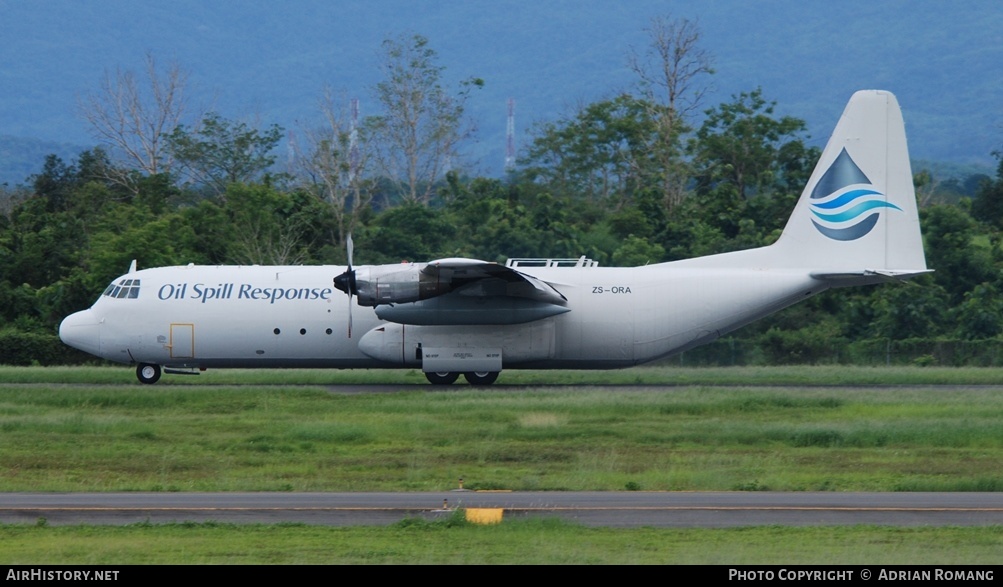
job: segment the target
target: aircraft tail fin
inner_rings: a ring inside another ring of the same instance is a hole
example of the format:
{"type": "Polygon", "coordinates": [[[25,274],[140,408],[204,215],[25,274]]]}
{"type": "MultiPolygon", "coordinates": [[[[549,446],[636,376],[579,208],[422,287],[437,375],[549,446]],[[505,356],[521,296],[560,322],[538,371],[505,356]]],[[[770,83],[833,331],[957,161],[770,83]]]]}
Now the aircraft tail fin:
{"type": "Polygon", "coordinates": [[[865,278],[901,279],[927,271],[903,121],[898,103],[894,95],[886,91],[866,90],[856,92],[850,99],[802,194],[780,238],[769,250],[772,263],[777,266],[812,268],[815,277],[837,281],[854,276],[856,281],[865,278]]]}

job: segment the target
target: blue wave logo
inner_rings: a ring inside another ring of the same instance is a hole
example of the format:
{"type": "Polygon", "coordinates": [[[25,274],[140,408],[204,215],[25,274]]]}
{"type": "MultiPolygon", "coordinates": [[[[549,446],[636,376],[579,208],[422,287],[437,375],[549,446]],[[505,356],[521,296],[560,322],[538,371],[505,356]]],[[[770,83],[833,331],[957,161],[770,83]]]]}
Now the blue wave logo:
{"type": "Polygon", "coordinates": [[[812,191],[809,199],[822,201],[810,203],[813,216],[812,223],[826,237],[841,241],[849,241],[859,239],[869,233],[876,225],[883,207],[902,211],[899,207],[885,200],[884,194],[870,188],[871,182],[850,157],[844,148],[833,163],[825,173],[812,191]]]}

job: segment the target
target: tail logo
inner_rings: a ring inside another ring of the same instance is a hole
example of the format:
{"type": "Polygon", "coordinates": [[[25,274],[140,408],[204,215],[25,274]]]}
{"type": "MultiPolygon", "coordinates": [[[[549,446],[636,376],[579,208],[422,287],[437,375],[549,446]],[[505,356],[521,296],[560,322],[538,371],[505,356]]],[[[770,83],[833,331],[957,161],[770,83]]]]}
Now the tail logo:
{"type": "Polygon", "coordinates": [[[868,234],[876,225],[883,207],[901,211],[899,207],[887,201],[883,194],[873,189],[873,185],[852,159],[844,148],[813,189],[810,197],[811,201],[812,223],[821,233],[830,239],[842,241],[856,240],[868,234]],[[861,219],[866,213],[873,212],[861,219]]]}

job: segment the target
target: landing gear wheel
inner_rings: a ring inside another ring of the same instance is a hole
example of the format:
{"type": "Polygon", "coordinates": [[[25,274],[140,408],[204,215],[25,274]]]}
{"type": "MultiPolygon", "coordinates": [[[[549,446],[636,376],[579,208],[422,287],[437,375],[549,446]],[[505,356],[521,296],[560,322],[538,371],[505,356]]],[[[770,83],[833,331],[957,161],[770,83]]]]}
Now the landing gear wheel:
{"type": "Polygon", "coordinates": [[[468,383],[472,385],[483,386],[490,385],[495,382],[500,372],[468,372],[463,374],[468,383]]]}
{"type": "Polygon", "coordinates": [[[455,372],[425,372],[425,376],[430,383],[434,385],[449,385],[455,382],[459,378],[459,373],[455,372]]]}
{"type": "Polygon", "coordinates": [[[136,374],[139,381],[144,384],[154,384],[161,378],[161,369],[159,365],[141,363],[137,367],[136,374]]]}

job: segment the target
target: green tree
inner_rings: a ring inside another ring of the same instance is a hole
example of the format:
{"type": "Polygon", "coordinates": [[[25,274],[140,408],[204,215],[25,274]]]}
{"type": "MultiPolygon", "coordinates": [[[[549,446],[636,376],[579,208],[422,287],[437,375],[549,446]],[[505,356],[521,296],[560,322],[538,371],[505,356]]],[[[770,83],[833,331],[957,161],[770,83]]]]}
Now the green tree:
{"type": "Polygon", "coordinates": [[[36,195],[19,204],[12,212],[10,219],[0,231],[0,312],[1,322],[13,323],[22,330],[47,330],[57,325],[60,309],[84,307],[94,298],[87,290],[76,286],[80,284],[79,277],[85,273],[87,248],[89,243],[86,220],[68,211],[48,211],[47,206],[52,202],[44,197],[36,195]],[[75,284],[70,288],[51,288],[61,282],[75,284]]]}
{"type": "Polygon", "coordinates": [[[948,297],[943,289],[936,285],[927,285],[906,284],[902,285],[882,287],[875,295],[874,316],[870,331],[871,336],[896,340],[902,340],[912,338],[930,338],[944,333],[948,311],[948,297]]]}
{"type": "Polygon", "coordinates": [[[231,183],[251,183],[261,180],[266,172],[275,162],[274,151],[281,139],[283,130],[280,126],[274,124],[262,130],[245,123],[225,119],[215,113],[210,113],[203,118],[198,129],[190,129],[180,124],[167,138],[168,148],[181,168],[188,174],[193,183],[207,187],[216,195],[224,194],[231,183]]]}
{"type": "Polygon", "coordinates": [[[658,161],[652,154],[658,139],[656,122],[651,116],[655,107],[625,93],[615,98],[586,105],[570,118],[541,126],[522,162],[524,175],[530,181],[542,183],[559,194],[585,199],[591,202],[603,201],[616,208],[629,201],[638,190],[646,186],[645,182],[653,177],[651,171],[658,161]]]}
{"type": "Polygon", "coordinates": [[[458,145],[472,133],[472,128],[464,119],[465,105],[469,89],[482,86],[483,80],[474,78],[464,81],[459,92],[450,92],[443,86],[442,77],[443,67],[437,64],[437,55],[423,35],[413,34],[387,39],[382,43],[383,59],[380,67],[384,79],[375,86],[375,96],[384,113],[365,119],[374,142],[376,160],[385,176],[395,181],[399,196],[403,201],[428,204],[440,179],[458,156],[458,145]]]}
{"type": "Polygon", "coordinates": [[[974,218],[998,229],[1003,228],[1003,151],[998,151],[994,153],[998,160],[997,177],[995,181],[988,179],[979,182],[975,197],[972,202],[971,213],[974,218]]]}
{"type": "Polygon", "coordinates": [[[979,284],[992,281],[996,273],[991,251],[978,242],[978,225],[962,206],[936,205],[922,209],[920,213],[922,232],[924,236],[927,265],[935,270],[933,278],[948,294],[952,304],[962,303],[966,292],[970,292],[979,284]]]}
{"type": "Polygon", "coordinates": [[[555,196],[533,184],[519,184],[476,178],[463,185],[455,174],[449,174],[446,213],[446,221],[456,229],[450,255],[473,257],[499,262],[511,257],[576,257],[588,251],[582,249],[579,243],[580,232],[569,212],[574,206],[566,200],[555,196]]]}
{"type": "Polygon", "coordinates": [[[46,209],[51,212],[64,211],[70,202],[74,188],[79,184],[75,167],[68,165],[60,158],[53,154],[49,154],[45,159],[41,173],[32,176],[32,183],[35,196],[43,198],[46,204],[46,209]]]}
{"type": "Polygon", "coordinates": [[[735,239],[744,230],[743,242],[726,245],[726,250],[741,248],[750,243],[765,244],[768,238],[775,238],[782,222],[788,218],[818,153],[804,146],[802,136],[805,126],[802,120],[790,117],[774,118],[775,103],[766,101],[759,89],[733,97],[735,101],[707,110],[707,117],[691,142],[690,149],[694,156],[696,200],[701,208],[697,215],[706,223],[716,228],[728,239],[735,239]],[[754,224],[742,226],[742,219],[751,219],[754,224]],[[756,230],[755,235],[749,233],[750,228],[756,230]]]}
{"type": "Polygon", "coordinates": [[[660,262],[666,253],[660,244],[654,243],[650,243],[647,239],[630,234],[622,243],[613,254],[612,259],[614,265],[624,267],[630,267],[646,265],[660,262]]]}
{"type": "Polygon", "coordinates": [[[632,52],[629,57],[630,66],[637,76],[642,103],[648,105],[650,118],[654,121],[656,138],[650,145],[654,166],[648,171],[652,175],[650,182],[660,186],[665,208],[671,210],[682,201],[691,174],[683,150],[683,136],[691,130],[689,120],[702,101],[706,88],[701,82],[703,77],[714,73],[711,56],[699,46],[700,31],[696,22],[685,19],[672,19],[665,17],[652,18],[647,30],[648,42],[643,53],[632,52]]]}
{"type": "Polygon", "coordinates": [[[692,148],[697,169],[697,192],[706,193],[727,185],[742,199],[758,194],[770,193],[782,185],[788,187],[786,176],[793,168],[799,172],[803,170],[801,163],[806,153],[801,143],[805,125],[803,120],[787,116],[774,118],[775,102],[767,102],[762,95],[762,89],[758,89],[735,96],[733,102],[720,105],[707,111],[707,117],[697,133],[692,148]]]}
{"type": "Polygon", "coordinates": [[[126,271],[133,259],[141,268],[176,265],[208,261],[197,249],[194,232],[186,222],[184,216],[175,212],[157,214],[140,206],[121,205],[109,210],[96,225],[87,254],[88,286],[96,297],[110,280],[126,271]]]}
{"type": "Polygon", "coordinates": [[[407,261],[416,262],[428,261],[445,255],[454,228],[445,220],[442,212],[415,202],[406,202],[398,206],[385,211],[377,217],[375,225],[360,236],[356,243],[355,252],[358,262],[370,264],[381,263],[391,263],[407,261]]]}
{"type": "Polygon", "coordinates": [[[657,236],[666,253],[666,260],[676,260],[719,253],[731,250],[728,239],[720,227],[721,221],[708,213],[708,207],[695,198],[687,198],[673,210],[666,222],[665,227],[657,236]]]}
{"type": "Polygon", "coordinates": [[[952,309],[952,323],[956,325],[956,336],[961,338],[978,340],[996,337],[1003,333],[1003,301],[996,287],[990,284],[980,284],[971,291],[965,293],[963,302],[952,309]]]}
{"type": "Polygon", "coordinates": [[[334,220],[333,242],[341,246],[346,242],[347,236],[353,232],[357,222],[369,207],[375,195],[376,183],[369,175],[371,152],[367,129],[356,127],[353,115],[347,108],[336,106],[335,101],[328,92],[322,107],[323,124],[306,132],[306,151],[297,155],[297,172],[302,186],[328,205],[334,220]]]}
{"type": "Polygon", "coordinates": [[[226,192],[224,210],[230,226],[235,227],[228,236],[227,257],[230,263],[270,265],[284,265],[301,264],[310,260],[311,234],[315,232],[313,224],[324,212],[323,204],[313,197],[299,192],[286,193],[268,185],[231,183],[226,192]]]}

